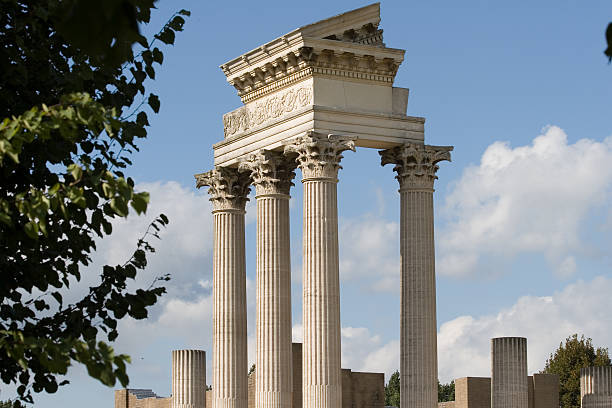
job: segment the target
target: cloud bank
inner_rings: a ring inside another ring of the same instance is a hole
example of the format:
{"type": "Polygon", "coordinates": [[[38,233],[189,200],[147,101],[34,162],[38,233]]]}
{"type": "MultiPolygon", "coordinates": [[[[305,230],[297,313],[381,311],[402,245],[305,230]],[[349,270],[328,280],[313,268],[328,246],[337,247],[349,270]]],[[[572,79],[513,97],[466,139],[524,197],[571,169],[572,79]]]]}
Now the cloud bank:
{"type": "Polygon", "coordinates": [[[558,276],[566,278],[575,274],[577,256],[603,256],[605,249],[586,239],[584,225],[594,213],[600,218],[599,224],[606,225],[606,211],[612,204],[612,136],[600,142],[583,138],[570,145],[564,130],[551,125],[529,145],[513,148],[506,142],[496,142],[489,146],[482,156],[480,164],[467,167],[460,178],[450,189],[440,215],[444,225],[437,234],[440,252],[438,270],[441,274],[457,276],[476,274],[482,269],[481,261],[488,257],[500,264],[526,253],[542,253],[558,276]]]}

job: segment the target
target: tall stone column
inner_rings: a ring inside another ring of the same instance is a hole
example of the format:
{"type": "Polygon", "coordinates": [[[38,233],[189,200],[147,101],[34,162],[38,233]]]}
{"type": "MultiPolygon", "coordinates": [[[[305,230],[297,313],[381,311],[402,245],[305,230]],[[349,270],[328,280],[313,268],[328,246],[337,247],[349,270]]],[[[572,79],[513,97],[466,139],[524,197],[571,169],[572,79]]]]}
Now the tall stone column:
{"type": "Polygon", "coordinates": [[[582,408],[608,408],[612,407],[612,366],[601,366],[597,367],[588,367],[580,369],[580,381],[581,399],[580,403],[582,408]]]}
{"type": "Polygon", "coordinates": [[[302,374],[303,408],[341,408],[342,395],[341,376],[340,294],[339,287],[337,188],[339,165],[344,150],[355,150],[353,139],[316,134],[312,132],[304,136],[294,139],[284,148],[287,155],[297,155],[296,160],[302,172],[303,197],[303,369],[302,374]]]}
{"type": "Polygon", "coordinates": [[[491,339],[491,362],[492,366],[491,389],[491,408],[528,408],[528,386],[527,363],[527,342],[526,338],[520,337],[502,337],[491,339]]]}
{"type": "Polygon", "coordinates": [[[257,338],[255,408],[291,408],[292,400],[292,336],[290,244],[289,201],[295,166],[294,161],[289,161],[278,152],[262,151],[248,157],[238,168],[250,171],[252,182],[256,189],[257,215],[256,310],[256,334],[257,338]]]}
{"type": "Polygon", "coordinates": [[[172,350],[172,391],[171,408],[206,408],[206,355],[204,350],[172,350]]]}
{"type": "Polygon", "coordinates": [[[250,181],[248,175],[239,173],[236,169],[218,167],[210,172],[196,175],[197,187],[209,186],[210,199],[213,204],[214,228],[213,272],[213,382],[213,393],[212,402],[213,408],[247,408],[247,341],[246,296],[245,235],[245,209],[250,181]]]}
{"type": "Polygon", "coordinates": [[[380,152],[383,166],[387,164],[394,164],[400,187],[400,239],[401,273],[400,350],[400,382],[401,408],[436,408],[438,399],[437,392],[437,344],[436,303],[433,202],[434,182],[438,168],[437,163],[444,160],[449,160],[452,147],[408,144],[380,152]]]}

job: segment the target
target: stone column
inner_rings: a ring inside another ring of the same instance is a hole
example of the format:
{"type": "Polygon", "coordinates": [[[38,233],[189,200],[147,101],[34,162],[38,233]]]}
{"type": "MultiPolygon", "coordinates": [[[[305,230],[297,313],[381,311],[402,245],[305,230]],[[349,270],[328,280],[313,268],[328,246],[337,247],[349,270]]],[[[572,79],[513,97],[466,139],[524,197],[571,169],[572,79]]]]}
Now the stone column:
{"type": "Polygon", "coordinates": [[[437,336],[434,237],[433,189],[438,167],[436,163],[449,159],[453,147],[407,144],[380,152],[383,166],[387,164],[394,164],[400,187],[400,240],[401,272],[400,351],[400,378],[401,408],[437,408],[437,336]]]}
{"type": "Polygon", "coordinates": [[[172,391],[171,408],[206,408],[206,358],[205,351],[201,350],[172,350],[172,391]]]}
{"type": "Polygon", "coordinates": [[[491,339],[491,361],[492,365],[491,388],[491,408],[528,408],[528,386],[527,363],[527,342],[526,338],[520,337],[501,337],[491,339]]]}
{"type": "Polygon", "coordinates": [[[256,308],[256,334],[257,338],[255,408],[291,408],[292,400],[292,333],[289,201],[295,166],[294,161],[289,161],[278,152],[262,151],[248,157],[238,168],[251,172],[252,184],[256,187],[257,216],[256,308]]]}
{"type": "Polygon", "coordinates": [[[248,175],[239,173],[236,169],[218,167],[210,172],[196,175],[197,187],[209,186],[210,199],[213,204],[214,226],[213,275],[213,389],[212,408],[247,408],[247,346],[246,291],[245,238],[245,209],[250,181],[248,175]]]}
{"type": "Polygon", "coordinates": [[[285,154],[296,155],[297,162],[302,172],[303,194],[303,380],[303,408],[341,408],[342,391],[341,386],[341,343],[338,245],[337,180],[343,150],[355,150],[353,139],[317,134],[313,132],[292,140],[285,146],[285,154]]]}
{"type": "Polygon", "coordinates": [[[608,408],[612,407],[612,366],[601,366],[599,367],[590,367],[582,368],[580,374],[581,408],[608,408]]]}

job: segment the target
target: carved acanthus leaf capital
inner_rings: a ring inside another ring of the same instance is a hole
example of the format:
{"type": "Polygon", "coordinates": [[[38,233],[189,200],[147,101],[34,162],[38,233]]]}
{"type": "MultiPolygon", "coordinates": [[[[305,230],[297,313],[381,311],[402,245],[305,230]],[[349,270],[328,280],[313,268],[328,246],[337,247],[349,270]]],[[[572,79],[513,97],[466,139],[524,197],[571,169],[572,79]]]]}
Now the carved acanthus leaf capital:
{"type": "Polygon", "coordinates": [[[218,167],[208,172],[195,175],[197,188],[204,186],[209,186],[208,192],[210,196],[210,200],[213,204],[214,211],[231,210],[235,210],[244,211],[246,203],[248,199],[250,180],[248,174],[240,173],[236,168],[218,167]]]}
{"type": "Polygon", "coordinates": [[[285,155],[295,157],[299,168],[302,170],[302,181],[314,178],[320,178],[337,180],[338,175],[338,171],[342,168],[339,164],[342,158],[342,152],[348,150],[355,151],[355,138],[333,135],[326,135],[314,132],[310,132],[303,136],[300,136],[289,141],[285,146],[285,155]]]}
{"type": "Polygon", "coordinates": [[[400,184],[400,189],[408,188],[411,189],[433,189],[435,179],[437,179],[436,173],[439,167],[437,163],[444,160],[451,161],[450,151],[454,150],[452,146],[433,146],[409,143],[404,145],[389,149],[380,151],[382,165],[391,164],[395,164],[394,171],[398,172],[396,177],[400,184]]]}
{"type": "Polygon", "coordinates": [[[295,169],[297,165],[294,160],[287,159],[282,153],[270,151],[262,150],[249,156],[239,164],[239,170],[249,173],[252,180],[252,184],[256,187],[256,192],[257,196],[272,194],[280,194],[289,196],[291,186],[294,185],[292,181],[295,176],[295,169]]]}

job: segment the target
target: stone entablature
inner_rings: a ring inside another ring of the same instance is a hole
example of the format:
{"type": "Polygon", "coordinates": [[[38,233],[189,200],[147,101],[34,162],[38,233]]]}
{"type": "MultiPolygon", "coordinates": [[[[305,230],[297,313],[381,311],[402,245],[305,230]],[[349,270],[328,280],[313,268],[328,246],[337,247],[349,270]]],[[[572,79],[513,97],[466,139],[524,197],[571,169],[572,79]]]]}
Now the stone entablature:
{"type": "Polygon", "coordinates": [[[314,74],[333,75],[352,77],[356,76],[375,81],[391,83],[403,58],[404,50],[384,47],[382,30],[378,28],[380,21],[380,5],[376,3],[316,23],[301,27],[242,55],[220,66],[227,78],[228,82],[234,86],[245,103],[299,80],[305,76],[314,74]]]}

